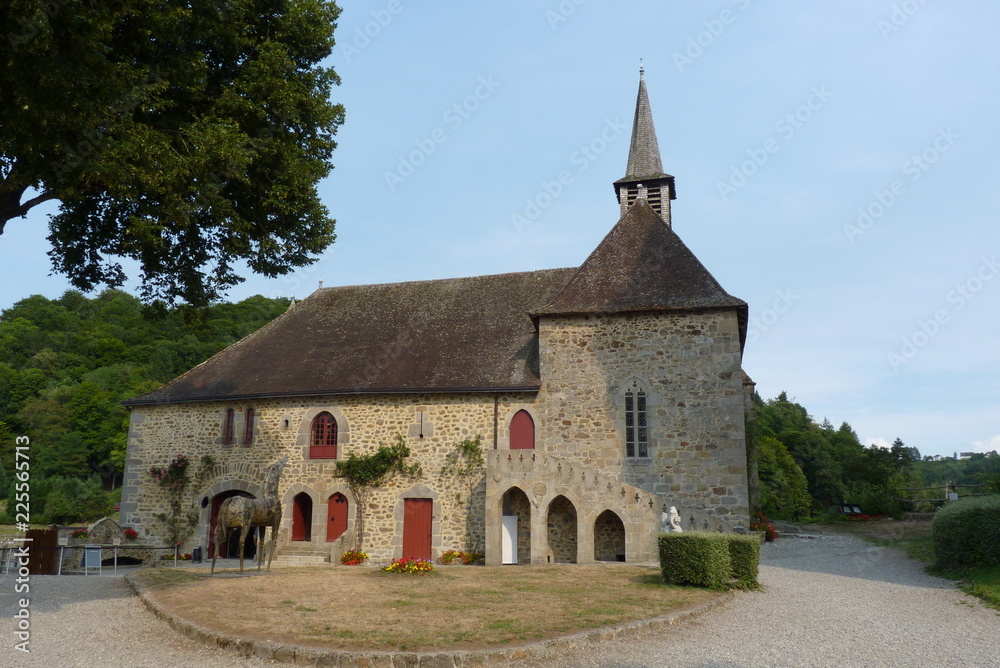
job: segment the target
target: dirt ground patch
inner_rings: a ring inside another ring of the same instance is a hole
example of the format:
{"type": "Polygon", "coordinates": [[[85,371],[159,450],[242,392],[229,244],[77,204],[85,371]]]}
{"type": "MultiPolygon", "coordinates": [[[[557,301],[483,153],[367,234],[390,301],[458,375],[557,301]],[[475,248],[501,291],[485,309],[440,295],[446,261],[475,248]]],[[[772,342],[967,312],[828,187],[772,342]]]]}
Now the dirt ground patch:
{"type": "Polygon", "coordinates": [[[586,566],[487,567],[438,566],[436,573],[420,576],[384,573],[369,567],[295,568],[236,578],[230,572],[212,577],[196,570],[155,568],[136,574],[159,606],[192,622],[222,633],[263,640],[343,650],[407,650],[476,649],[548,638],[595,628],[652,618],[698,606],[720,596],[718,592],[664,585],[657,568],[615,564],[586,566]]]}

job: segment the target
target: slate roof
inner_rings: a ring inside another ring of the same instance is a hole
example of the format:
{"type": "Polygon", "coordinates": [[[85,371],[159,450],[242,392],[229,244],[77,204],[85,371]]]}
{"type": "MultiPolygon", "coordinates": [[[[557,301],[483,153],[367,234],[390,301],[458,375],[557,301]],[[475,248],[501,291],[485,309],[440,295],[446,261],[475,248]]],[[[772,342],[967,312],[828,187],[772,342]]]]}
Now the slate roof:
{"type": "Polygon", "coordinates": [[[673,179],[669,174],[664,174],[655,129],[644,78],[640,75],[640,80],[633,122],[630,146],[625,177],[615,182],[617,184],[628,182],[666,178],[673,179]]]}
{"type": "Polygon", "coordinates": [[[537,334],[529,312],[552,299],[576,270],[571,268],[453,279],[319,289],[269,324],[162,387],[127,401],[126,405],[263,397],[428,391],[535,390],[539,387],[537,334]]]}
{"type": "Polygon", "coordinates": [[[631,206],[626,214],[602,241],[553,300],[534,312],[534,316],[562,314],[615,313],[724,308],[735,308],[741,313],[741,340],[745,340],[747,306],[745,302],[728,294],[677,235],[662,221],[645,200],[639,199],[631,206]]]}

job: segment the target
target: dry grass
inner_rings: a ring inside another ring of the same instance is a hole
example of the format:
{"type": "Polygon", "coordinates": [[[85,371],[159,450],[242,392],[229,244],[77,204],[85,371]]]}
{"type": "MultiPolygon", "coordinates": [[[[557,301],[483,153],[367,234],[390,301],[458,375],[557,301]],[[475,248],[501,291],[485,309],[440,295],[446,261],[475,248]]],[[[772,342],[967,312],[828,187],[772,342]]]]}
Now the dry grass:
{"type": "Polygon", "coordinates": [[[384,573],[369,567],[299,568],[273,571],[270,575],[239,577],[211,577],[206,572],[155,568],[138,574],[159,605],[190,621],[220,632],[259,639],[338,649],[391,650],[473,649],[537,640],[610,625],[656,617],[700,605],[720,595],[716,592],[663,585],[658,569],[621,564],[588,566],[478,567],[437,567],[437,573],[421,576],[384,573]]]}

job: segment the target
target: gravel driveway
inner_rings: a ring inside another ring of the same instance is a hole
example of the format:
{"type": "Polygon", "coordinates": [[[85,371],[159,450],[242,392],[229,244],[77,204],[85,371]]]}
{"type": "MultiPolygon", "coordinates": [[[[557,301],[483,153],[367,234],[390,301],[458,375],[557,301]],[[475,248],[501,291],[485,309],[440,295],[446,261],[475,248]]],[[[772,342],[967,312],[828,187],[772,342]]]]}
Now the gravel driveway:
{"type": "Polygon", "coordinates": [[[951,582],[925,574],[921,563],[907,559],[900,551],[877,548],[853,536],[827,535],[812,539],[785,538],[763,546],[760,577],[765,593],[741,593],[725,606],[655,637],[625,642],[613,642],[544,665],[553,666],[742,668],[747,667],[894,667],[925,666],[1000,667],[1000,613],[957,590],[951,582]]]}
{"type": "MultiPolygon", "coordinates": [[[[921,564],[906,559],[897,551],[880,549],[849,536],[823,536],[813,539],[786,538],[763,546],[761,576],[766,593],[740,593],[729,603],[656,636],[601,645],[537,665],[623,667],[680,666],[722,668],[766,666],[1000,666],[1000,615],[956,590],[950,582],[926,575],[921,564]]],[[[78,666],[169,668],[174,666],[245,667],[285,665],[239,657],[223,650],[214,650],[179,635],[145,609],[131,593],[120,577],[32,576],[30,583],[31,655],[16,651],[13,614],[18,610],[14,576],[0,576],[0,666],[36,665],[56,668],[78,666]]]]}

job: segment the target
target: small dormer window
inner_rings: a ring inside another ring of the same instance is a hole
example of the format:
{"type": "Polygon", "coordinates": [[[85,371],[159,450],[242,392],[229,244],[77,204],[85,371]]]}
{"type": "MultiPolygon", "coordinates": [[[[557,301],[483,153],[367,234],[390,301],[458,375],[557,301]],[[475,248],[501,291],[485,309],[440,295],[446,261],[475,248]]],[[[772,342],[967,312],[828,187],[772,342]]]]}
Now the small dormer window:
{"type": "Polygon", "coordinates": [[[632,387],[625,391],[625,427],[626,457],[648,458],[648,436],[646,406],[646,394],[643,390],[632,387]]]}

